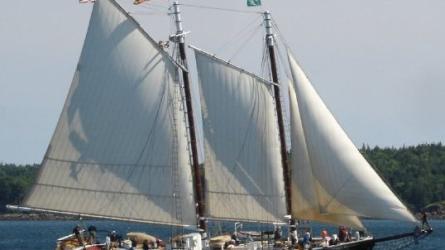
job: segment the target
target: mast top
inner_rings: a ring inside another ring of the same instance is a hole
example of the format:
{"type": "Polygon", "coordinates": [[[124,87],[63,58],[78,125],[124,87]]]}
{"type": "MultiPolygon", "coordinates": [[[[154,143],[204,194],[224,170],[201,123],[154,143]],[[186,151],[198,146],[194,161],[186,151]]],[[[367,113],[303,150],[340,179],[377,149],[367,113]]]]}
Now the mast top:
{"type": "Polygon", "coordinates": [[[271,15],[270,11],[266,11],[262,14],[264,15],[264,20],[266,32],[266,41],[268,46],[274,46],[274,41],[273,36],[274,36],[272,28],[271,15]]]}
{"type": "Polygon", "coordinates": [[[177,41],[180,43],[185,43],[185,37],[184,39],[185,34],[183,30],[182,23],[181,13],[178,1],[174,1],[173,4],[173,13],[171,13],[175,16],[176,30],[177,30],[176,35],[170,36],[172,37],[176,37],[177,41]]]}

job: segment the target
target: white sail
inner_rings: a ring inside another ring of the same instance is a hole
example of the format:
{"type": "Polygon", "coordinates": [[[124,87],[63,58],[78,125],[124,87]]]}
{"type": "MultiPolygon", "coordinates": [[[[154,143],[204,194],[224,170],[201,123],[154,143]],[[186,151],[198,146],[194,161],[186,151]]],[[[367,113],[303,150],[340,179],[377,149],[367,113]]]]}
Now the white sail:
{"type": "Polygon", "coordinates": [[[356,228],[365,228],[357,216],[334,214],[321,214],[318,201],[318,196],[316,188],[316,180],[313,175],[308,152],[306,145],[306,141],[301,121],[297,98],[292,82],[289,87],[290,124],[291,144],[291,152],[290,163],[292,176],[291,177],[291,187],[292,217],[302,220],[309,220],[323,222],[332,224],[348,226],[356,228]]]}
{"type": "Polygon", "coordinates": [[[195,49],[195,53],[198,72],[202,93],[202,100],[204,136],[206,157],[205,164],[207,211],[209,217],[221,220],[234,220],[268,222],[281,221],[286,213],[285,206],[284,186],[275,106],[271,91],[271,84],[262,79],[246,72],[199,50],[195,49]]]}
{"type": "Polygon", "coordinates": [[[335,214],[398,220],[416,222],[415,218],[392,192],[375,171],[363,157],[342,129],[318,95],[306,76],[290,53],[288,53],[298,105],[308,158],[307,162],[311,167],[314,180],[320,214],[335,214]]]}
{"type": "Polygon", "coordinates": [[[81,56],[66,102],[47,152],[36,184],[27,198],[24,205],[32,208],[118,219],[177,225],[192,225],[196,223],[196,217],[189,154],[187,150],[187,132],[179,88],[175,80],[177,68],[169,57],[114,0],[99,0],[95,3],[81,56]]]}

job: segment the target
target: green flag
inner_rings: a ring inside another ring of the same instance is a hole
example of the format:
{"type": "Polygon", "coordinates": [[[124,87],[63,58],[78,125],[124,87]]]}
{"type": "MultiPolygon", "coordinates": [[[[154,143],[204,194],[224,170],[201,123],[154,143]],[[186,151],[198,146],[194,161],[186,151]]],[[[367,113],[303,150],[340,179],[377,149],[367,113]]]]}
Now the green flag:
{"type": "Polygon", "coordinates": [[[260,6],[261,4],[261,0],[247,0],[247,6],[251,7],[252,6],[260,6]]]}

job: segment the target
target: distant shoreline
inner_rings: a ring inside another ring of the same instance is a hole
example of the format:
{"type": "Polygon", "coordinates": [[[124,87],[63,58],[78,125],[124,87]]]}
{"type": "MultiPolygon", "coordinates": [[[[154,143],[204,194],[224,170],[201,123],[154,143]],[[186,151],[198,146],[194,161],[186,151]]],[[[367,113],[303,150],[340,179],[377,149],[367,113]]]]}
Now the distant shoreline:
{"type": "MultiPolygon", "coordinates": [[[[70,220],[78,220],[79,218],[78,216],[62,215],[58,214],[36,213],[5,213],[1,214],[0,212],[0,221],[51,221],[55,220],[59,221],[70,220]]],[[[431,220],[445,220],[445,214],[428,214],[428,219],[431,220]]],[[[415,213],[416,218],[420,218],[420,213],[415,213]]],[[[83,218],[86,219],[90,219],[88,218],[83,218]]],[[[94,220],[98,220],[100,219],[96,219],[94,220]]]]}
{"type": "MultiPolygon", "coordinates": [[[[445,220],[445,214],[429,214],[428,212],[427,216],[428,214],[428,220],[445,220]]],[[[415,215],[417,219],[421,220],[420,217],[421,219],[421,215],[420,213],[416,213],[415,215]]]]}
{"type": "Polygon", "coordinates": [[[57,214],[37,213],[3,213],[5,214],[0,214],[0,221],[42,221],[49,220],[47,221],[56,220],[78,220],[79,217],[77,216],[61,215],[57,214]]]}

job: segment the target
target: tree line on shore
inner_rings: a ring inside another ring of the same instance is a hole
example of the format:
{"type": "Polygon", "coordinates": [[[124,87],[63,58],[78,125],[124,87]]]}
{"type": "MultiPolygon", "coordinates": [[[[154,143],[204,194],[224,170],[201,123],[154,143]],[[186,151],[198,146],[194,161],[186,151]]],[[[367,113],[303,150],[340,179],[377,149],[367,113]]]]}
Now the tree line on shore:
{"type": "MultiPolygon", "coordinates": [[[[414,212],[418,212],[424,207],[434,202],[445,200],[445,146],[440,143],[435,144],[423,144],[415,146],[405,146],[398,148],[381,148],[377,146],[372,148],[364,144],[360,151],[403,202],[414,212]]],[[[21,165],[0,163],[0,212],[6,212],[6,204],[19,204],[24,198],[26,193],[31,187],[37,176],[39,164],[27,165],[21,165]]]]}
{"type": "Polygon", "coordinates": [[[381,148],[377,147],[371,148],[365,145],[360,149],[361,152],[378,173],[389,185],[395,194],[413,211],[419,211],[426,206],[432,203],[445,200],[445,146],[440,143],[435,144],[426,144],[397,148],[381,148]]]}
{"type": "Polygon", "coordinates": [[[35,180],[37,175],[39,164],[26,165],[6,164],[0,163],[0,212],[6,212],[6,204],[19,204],[23,199],[26,194],[27,190],[31,187],[35,180]]]}

